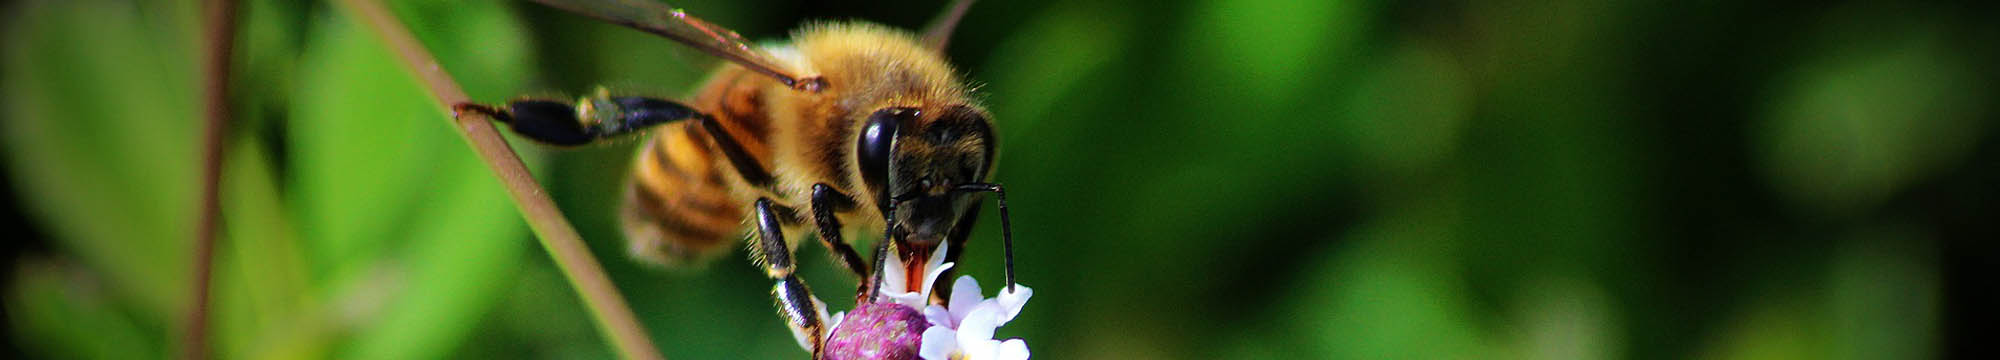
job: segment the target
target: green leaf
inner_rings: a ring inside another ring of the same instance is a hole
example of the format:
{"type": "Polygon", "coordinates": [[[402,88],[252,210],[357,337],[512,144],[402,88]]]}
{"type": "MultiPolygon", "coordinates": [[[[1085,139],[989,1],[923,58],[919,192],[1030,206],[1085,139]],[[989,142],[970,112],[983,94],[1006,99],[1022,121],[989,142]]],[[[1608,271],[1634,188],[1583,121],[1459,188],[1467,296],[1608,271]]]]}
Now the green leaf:
{"type": "Polygon", "coordinates": [[[463,150],[461,156],[439,165],[452,171],[437,183],[435,202],[416,218],[420,224],[408,237],[412,244],[393,266],[404,269],[406,287],[402,288],[378,320],[360,328],[349,356],[368,359],[423,359],[444,357],[468,336],[487,309],[491,308],[509,286],[528,241],[526,230],[499,182],[481,169],[485,166],[463,150]]]}
{"type": "Polygon", "coordinates": [[[1007,41],[998,47],[989,63],[994,65],[979,72],[984,76],[978,79],[994,84],[986,93],[994,94],[993,105],[1002,136],[1036,133],[1032,129],[1051,116],[1061,116],[1055,108],[1057,103],[1078,93],[1099,90],[1098,85],[1086,81],[1090,75],[1102,72],[1114,62],[1126,37],[1132,36],[1132,19],[1125,12],[1103,10],[1107,5],[1090,2],[1063,2],[1026,22],[1007,41]]]}
{"type": "Polygon", "coordinates": [[[1979,79],[1978,65],[1958,54],[1948,36],[1925,25],[1893,23],[1843,27],[1835,34],[1849,34],[1849,28],[1887,29],[1854,36],[1878,41],[1859,41],[1837,36],[1842,45],[1806,61],[1774,96],[1759,139],[1765,172],[1778,190],[1799,205],[1836,214],[1850,213],[1872,207],[1911,182],[1939,172],[1969,156],[1986,124],[1980,120],[1989,110],[1990,85],[1979,79]]]}
{"type": "MultiPolygon", "coordinates": [[[[391,241],[406,235],[418,210],[436,205],[423,192],[436,187],[444,174],[439,165],[450,157],[471,153],[464,140],[455,133],[442,108],[374,35],[344,15],[316,27],[302,67],[311,69],[301,81],[291,128],[295,201],[316,265],[334,278],[352,276],[376,255],[395,244],[391,241]]],[[[443,61],[469,92],[513,92],[518,86],[526,75],[525,47],[502,45],[513,41],[487,41],[488,47],[426,45],[441,59],[466,59],[464,67],[443,61]]],[[[453,20],[471,27],[450,33],[448,44],[470,44],[469,39],[522,39],[521,31],[498,4],[459,6],[453,20]]]]}
{"type": "Polygon", "coordinates": [[[30,259],[15,269],[6,300],[10,331],[30,350],[42,351],[49,358],[132,359],[160,358],[165,355],[155,331],[142,327],[126,316],[105,292],[99,279],[70,265],[30,259]]]}
{"type": "Polygon", "coordinates": [[[1313,81],[1299,78],[1299,74],[1308,74],[1315,65],[1340,62],[1363,36],[1370,20],[1363,15],[1372,4],[1355,1],[1300,2],[1279,0],[1222,0],[1193,5],[1199,9],[1191,12],[1182,37],[1191,40],[1201,65],[1196,71],[1242,91],[1238,96],[1271,100],[1288,99],[1311,85],[1313,81]],[[1214,71],[1218,67],[1227,67],[1230,71],[1214,71]]]}
{"type": "Polygon", "coordinates": [[[436,165],[447,151],[465,152],[464,142],[450,136],[448,123],[440,119],[439,107],[373,34],[343,15],[317,25],[300,63],[308,70],[300,80],[290,125],[291,153],[292,205],[301,220],[299,225],[308,245],[307,251],[320,273],[338,278],[352,275],[404,235],[400,230],[418,210],[427,205],[421,193],[439,173],[436,165]]]}
{"type": "MultiPolygon", "coordinates": [[[[527,243],[525,226],[503,188],[450,124],[441,107],[368,28],[344,13],[317,27],[303,64],[315,71],[303,81],[293,134],[299,205],[315,253],[330,272],[331,302],[352,320],[354,337],[339,353],[341,357],[380,359],[444,357],[461,344],[506,287],[527,243]]],[[[513,93],[527,74],[525,46],[491,39],[523,39],[521,31],[504,7],[491,3],[459,4],[414,3],[399,8],[418,35],[469,92],[513,93]]]]}
{"type": "Polygon", "coordinates": [[[1452,265],[1450,243],[1457,230],[1439,224],[1452,224],[1460,206],[1452,199],[1409,204],[1365,225],[1342,240],[1350,244],[1339,249],[1332,262],[1305,279],[1301,284],[1323,284],[1299,294],[1294,311],[1303,316],[1287,317],[1301,334],[1313,339],[1311,353],[1324,358],[1380,359],[1384,358],[1437,359],[1494,357],[1482,355],[1507,349],[1489,345],[1487,337],[1475,324],[1475,310],[1466,301],[1470,293],[1457,279],[1464,278],[1452,265]]]}
{"type": "Polygon", "coordinates": [[[1887,229],[1865,229],[1841,244],[1833,257],[1825,293],[1827,304],[1826,311],[1831,357],[1835,359],[1917,359],[1938,357],[1933,345],[1939,343],[1945,291],[1937,259],[1936,241],[1909,227],[1884,227],[1887,229]]]}
{"type": "Polygon", "coordinates": [[[1471,114],[1472,90],[1468,75],[1446,50],[1432,44],[1412,41],[1394,48],[1358,76],[1353,94],[1338,105],[1322,111],[1349,113],[1330,117],[1341,131],[1331,132],[1344,138],[1334,143],[1350,146],[1343,154],[1371,169],[1359,172],[1361,176],[1371,176],[1386,187],[1402,184],[1410,177],[1437,166],[1456,151],[1462,130],[1466,127],[1471,114]]]}
{"type": "Polygon", "coordinates": [[[1823,332],[1823,324],[1816,323],[1809,313],[1811,307],[1794,300],[1765,299],[1760,304],[1750,307],[1746,313],[1737,316],[1721,331],[1715,334],[1708,347],[1697,357],[1707,359],[1742,360],[1769,359],[1827,359],[1827,344],[1823,332]]]}
{"type": "Polygon", "coordinates": [[[101,2],[38,2],[17,7],[6,28],[4,82],[6,121],[0,121],[0,142],[6,147],[10,172],[31,213],[55,236],[55,243],[105,280],[114,298],[131,301],[150,322],[161,323],[184,309],[189,256],[163,256],[189,253],[195,191],[196,95],[189,38],[181,37],[189,24],[172,12],[142,12],[132,4],[101,2]]]}
{"type": "Polygon", "coordinates": [[[217,353],[227,358],[315,357],[307,354],[322,352],[326,341],[322,309],[313,294],[298,238],[282,205],[269,155],[252,139],[238,139],[225,164],[222,188],[225,233],[217,246],[212,311],[217,353]]]}

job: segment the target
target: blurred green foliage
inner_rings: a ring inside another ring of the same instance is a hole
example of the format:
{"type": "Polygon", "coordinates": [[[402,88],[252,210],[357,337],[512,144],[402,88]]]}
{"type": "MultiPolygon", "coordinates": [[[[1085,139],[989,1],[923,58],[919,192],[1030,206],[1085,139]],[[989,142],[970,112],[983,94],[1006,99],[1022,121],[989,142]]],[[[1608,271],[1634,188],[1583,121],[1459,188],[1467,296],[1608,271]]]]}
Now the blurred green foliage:
{"type": "MultiPolygon", "coordinates": [[[[1991,264],[1997,147],[1995,141],[1996,32],[1990,5],[1913,3],[1323,2],[1214,0],[1206,1],[989,1],[975,5],[948,53],[981,88],[999,123],[1003,149],[999,179],[1010,187],[1021,279],[1038,296],[1000,335],[1025,337],[1041,358],[1928,358],[1969,335],[1946,330],[1965,306],[1963,264],[1991,264]]],[[[322,1],[246,0],[237,54],[238,121],[231,130],[223,196],[226,224],[216,265],[214,354],[224,358],[603,358],[612,356],[568,285],[533,241],[508,199],[410,74],[353,17],[322,1]]],[[[43,238],[23,240],[6,281],[5,318],[18,351],[50,358],[157,358],[172,353],[186,299],[198,129],[198,10],[192,1],[32,0],[6,5],[0,37],[0,144],[18,228],[43,238]]],[[[390,5],[476,100],[582,93],[598,86],[661,96],[683,96],[716,62],[662,39],[522,2],[415,0],[390,5]]],[[[669,358],[800,358],[768,298],[768,281],[752,267],[726,259],[699,271],[669,271],[626,261],[613,209],[636,142],[558,151],[517,143],[669,358]]],[[[944,4],[688,0],[673,4],[754,38],[775,39],[811,19],[861,19],[915,28],[944,4]]],[[[999,277],[998,225],[988,221],[959,269],[981,278],[999,277]]],[[[825,257],[808,254],[801,273],[829,300],[855,284],[825,257]]]]}

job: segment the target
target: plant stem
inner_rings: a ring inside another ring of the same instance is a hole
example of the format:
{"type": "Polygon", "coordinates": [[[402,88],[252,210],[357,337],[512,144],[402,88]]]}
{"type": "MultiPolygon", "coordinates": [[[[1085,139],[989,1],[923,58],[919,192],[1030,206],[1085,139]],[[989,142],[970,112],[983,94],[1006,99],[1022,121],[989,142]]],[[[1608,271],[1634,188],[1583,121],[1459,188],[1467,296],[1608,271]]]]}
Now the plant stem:
{"type": "Polygon", "coordinates": [[[223,221],[220,211],[219,197],[220,175],[224,154],[223,145],[228,123],[232,115],[230,103],[231,63],[237,19],[235,2],[231,0],[211,0],[205,2],[207,16],[204,30],[203,93],[206,112],[202,144],[202,160],[199,207],[196,217],[193,262],[195,267],[192,279],[190,310],[186,316],[181,358],[191,360],[207,358],[207,334],[214,252],[218,229],[223,221]]]}
{"type": "MultiPolygon", "coordinates": [[[[580,237],[509,145],[484,115],[459,116],[455,114],[450,118],[475,151],[501,181],[546,250],[582,298],[602,331],[624,359],[664,359],[580,237]]],[[[469,98],[428,52],[394,16],[378,2],[370,0],[344,0],[343,4],[376,32],[428,89],[440,105],[439,109],[449,114],[453,105],[469,102],[469,98]]]]}

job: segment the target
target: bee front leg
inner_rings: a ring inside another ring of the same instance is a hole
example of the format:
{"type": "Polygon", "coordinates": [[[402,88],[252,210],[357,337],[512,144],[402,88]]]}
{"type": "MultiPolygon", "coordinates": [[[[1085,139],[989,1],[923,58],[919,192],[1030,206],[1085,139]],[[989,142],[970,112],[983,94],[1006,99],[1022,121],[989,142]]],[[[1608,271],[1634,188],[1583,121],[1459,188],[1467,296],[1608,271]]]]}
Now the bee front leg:
{"type": "Polygon", "coordinates": [[[865,261],[861,258],[853,247],[843,239],[842,226],[835,212],[848,211],[854,207],[854,199],[824,183],[813,185],[811,208],[821,241],[845,265],[857,276],[865,278],[869,271],[865,261]]]}
{"type": "Polygon", "coordinates": [[[796,276],[792,254],[784,238],[782,224],[794,222],[793,210],[774,203],[770,198],[760,198],[754,203],[759,238],[753,244],[754,260],[763,265],[768,277],[777,280],[773,293],[778,309],[802,344],[809,347],[815,359],[820,356],[826,334],[824,320],[824,305],[813,296],[805,283],[796,276]]]}

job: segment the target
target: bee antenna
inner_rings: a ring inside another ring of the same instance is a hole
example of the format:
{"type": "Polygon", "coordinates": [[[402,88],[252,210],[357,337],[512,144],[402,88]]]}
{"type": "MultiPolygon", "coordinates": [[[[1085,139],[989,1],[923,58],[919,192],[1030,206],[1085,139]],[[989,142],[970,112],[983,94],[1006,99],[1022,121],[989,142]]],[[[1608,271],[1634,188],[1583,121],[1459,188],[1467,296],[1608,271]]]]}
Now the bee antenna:
{"type": "Polygon", "coordinates": [[[996,194],[998,208],[1001,214],[1001,221],[1003,229],[1004,259],[1005,280],[1008,292],[1016,292],[1014,267],[1013,244],[1012,240],[1010,218],[1007,206],[1004,188],[1001,184],[993,183],[971,183],[961,185],[953,189],[954,192],[990,192],[996,194]]]}

